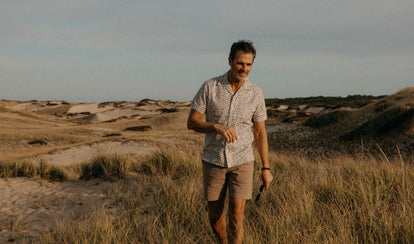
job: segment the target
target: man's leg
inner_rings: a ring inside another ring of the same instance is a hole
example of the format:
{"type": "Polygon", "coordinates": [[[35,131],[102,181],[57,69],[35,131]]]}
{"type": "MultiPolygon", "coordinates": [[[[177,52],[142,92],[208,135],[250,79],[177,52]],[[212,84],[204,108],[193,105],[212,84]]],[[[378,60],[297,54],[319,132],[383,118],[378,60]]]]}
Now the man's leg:
{"type": "Polygon", "coordinates": [[[228,235],[229,243],[242,243],[243,238],[244,234],[244,215],[246,199],[251,199],[252,194],[253,180],[253,162],[249,162],[233,168],[229,174],[229,210],[228,208],[229,216],[229,230],[228,235]]]}
{"type": "Polygon", "coordinates": [[[244,234],[244,214],[245,204],[246,200],[238,198],[230,197],[229,200],[229,237],[228,235],[229,244],[236,243],[242,243],[243,238],[244,234]]]}
{"type": "Polygon", "coordinates": [[[226,197],[227,187],[227,181],[226,177],[227,169],[216,166],[203,161],[203,176],[204,196],[208,203],[208,215],[211,227],[215,233],[220,239],[222,243],[227,243],[226,218],[224,211],[226,197]]]}
{"type": "Polygon", "coordinates": [[[222,244],[226,244],[227,242],[227,238],[226,223],[224,211],[225,201],[225,197],[223,197],[216,201],[208,201],[208,210],[209,220],[212,228],[216,235],[219,237],[222,244]]]}

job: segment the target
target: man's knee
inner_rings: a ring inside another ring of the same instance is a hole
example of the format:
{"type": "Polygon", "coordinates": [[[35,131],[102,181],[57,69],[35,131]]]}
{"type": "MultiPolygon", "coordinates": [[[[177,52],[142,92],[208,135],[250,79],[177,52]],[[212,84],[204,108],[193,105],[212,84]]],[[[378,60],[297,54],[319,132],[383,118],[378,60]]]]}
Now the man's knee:
{"type": "Polygon", "coordinates": [[[243,222],[244,218],[245,202],[245,200],[243,199],[232,198],[234,199],[230,199],[229,212],[232,219],[237,223],[243,222]]]}
{"type": "Polygon", "coordinates": [[[235,224],[239,224],[243,223],[244,219],[244,211],[238,210],[237,211],[233,211],[231,212],[231,216],[232,222],[237,223],[235,224]]]}

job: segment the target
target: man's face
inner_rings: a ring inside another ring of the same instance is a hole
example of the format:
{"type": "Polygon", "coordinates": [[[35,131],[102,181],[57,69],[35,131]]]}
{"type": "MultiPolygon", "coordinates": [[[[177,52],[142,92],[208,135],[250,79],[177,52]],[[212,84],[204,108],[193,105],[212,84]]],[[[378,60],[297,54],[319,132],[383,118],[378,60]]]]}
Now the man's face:
{"type": "Polygon", "coordinates": [[[247,53],[240,50],[236,52],[236,54],[234,60],[232,60],[229,56],[230,74],[230,78],[238,82],[246,79],[252,67],[254,60],[254,55],[251,53],[247,53]]]}

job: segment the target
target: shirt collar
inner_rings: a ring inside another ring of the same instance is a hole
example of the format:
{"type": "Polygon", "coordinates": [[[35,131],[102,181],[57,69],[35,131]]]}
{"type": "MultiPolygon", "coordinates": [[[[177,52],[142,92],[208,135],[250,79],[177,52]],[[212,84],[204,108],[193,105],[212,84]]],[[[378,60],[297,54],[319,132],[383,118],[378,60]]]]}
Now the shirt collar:
{"type": "MultiPolygon", "coordinates": [[[[230,84],[228,80],[228,76],[230,71],[227,72],[223,75],[221,80],[219,81],[222,86],[226,86],[230,87],[230,84]]],[[[239,90],[243,88],[244,89],[248,89],[248,90],[252,89],[253,85],[251,81],[247,78],[246,78],[245,82],[243,84],[239,89],[239,90]]]]}

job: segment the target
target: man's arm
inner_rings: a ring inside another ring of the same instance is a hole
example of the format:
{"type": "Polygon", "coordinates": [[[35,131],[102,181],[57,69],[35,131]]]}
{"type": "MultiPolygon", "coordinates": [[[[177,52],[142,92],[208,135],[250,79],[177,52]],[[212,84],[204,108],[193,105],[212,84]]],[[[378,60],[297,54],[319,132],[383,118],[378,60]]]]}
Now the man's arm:
{"type": "Polygon", "coordinates": [[[226,138],[226,140],[228,143],[236,141],[238,139],[235,130],[231,127],[218,124],[216,124],[202,120],[204,114],[197,111],[193,109],[192,108],[187,121],[187,128],[201,133],[214,132],[218,133],[226,138]]]}
{"type": "MultiPolygon", "coordinates": [[[[261,159],[263,168],[270,168],[270,165],[268,155],[268,142],[266,130],[265,125],[265,121],[260,121],[262,122],[254,122],[254,136],[256,143],[261,159]]],[[[273,179],[273,177],[270,171],[271,170],[262,170],[261,177],[263,184],[264,185],[266,190],[268,189],[273,179]]]]}

